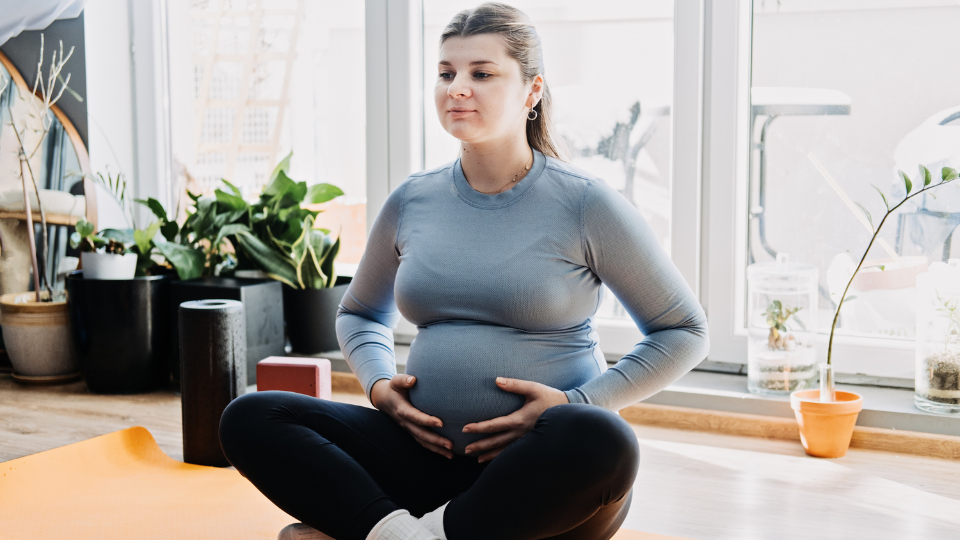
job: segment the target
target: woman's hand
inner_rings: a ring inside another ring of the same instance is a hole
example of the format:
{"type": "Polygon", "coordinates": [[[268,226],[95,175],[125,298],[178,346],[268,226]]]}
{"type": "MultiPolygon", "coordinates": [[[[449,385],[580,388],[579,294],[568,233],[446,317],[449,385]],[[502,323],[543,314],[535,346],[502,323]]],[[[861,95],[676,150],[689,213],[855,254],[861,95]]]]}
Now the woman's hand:
{"type": "Polygon", "coordinates": [[[551,406],[569,403],[567,396],[563,391],[532,381],[498,377],[497,386],[503,390],[523,395],[527,398],[523,407],[509,415],[495,418],[481,422],[467,424],[462,431],[466,433],[496,433],[498,434],[473,442],[464,449],[467,454],[483,452],[478,459],[480,463],[491,460],[512,443],[531,431],[540,415],[551,406]]]}
{"type": "Polygon", "coordinates": [[[392,419],[409,432],[420,445],[432,451],[452,459],[452,441],[420,426],[431,426],[442,427],[441,419],[426,414],[412,406],[409,400],[408,391],[415,383],[415,377],[398,373],[389,380],[383,379],[378,380],[371,389],[371,403],[379,410],[389,415],[392,419]]]}

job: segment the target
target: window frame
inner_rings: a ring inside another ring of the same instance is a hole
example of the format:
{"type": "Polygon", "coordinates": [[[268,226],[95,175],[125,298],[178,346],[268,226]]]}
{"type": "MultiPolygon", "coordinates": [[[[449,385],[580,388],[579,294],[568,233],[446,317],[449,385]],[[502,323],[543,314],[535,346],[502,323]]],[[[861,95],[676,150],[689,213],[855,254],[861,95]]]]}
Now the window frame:
{"type": "MultiPolygon", "coordinates": [[[[747,211],[746,184],[745,177],[748,172],[750,141],[749,111],[750,103],[753,4],[751,0],[737,0],[733,2],[708,3],[705,48],[710,53],[705,60],[704,139],[704,182],[705,188],[701,270],[703,288],[701,298],[706,309],[710,326],[711,348],[709,359],[704,368],[747,363],[747,331],[743,324],[745,289],[747,211]]],[[[834,336],[834,361],[837,382],[913,388],[914,379],[914,342],[905,340],[843,336],[834,336]]],[[[827,335],[817,334],[818,359],[826,359],[827,335]]]]}

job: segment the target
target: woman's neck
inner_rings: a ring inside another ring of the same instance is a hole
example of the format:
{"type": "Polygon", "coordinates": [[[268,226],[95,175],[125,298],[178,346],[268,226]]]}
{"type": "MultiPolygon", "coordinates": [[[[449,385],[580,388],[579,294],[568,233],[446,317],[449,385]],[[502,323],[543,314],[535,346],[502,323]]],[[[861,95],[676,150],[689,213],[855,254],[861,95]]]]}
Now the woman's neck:
{"type": "Polygon", "coordinates": [[[492,143],[474,144],[462,142],[461,166],[465,177],[473,189],[482,192],[494,192],[501,189],[506,192],[516,184],[511,181],[515,176],[518,182],[527,172],[526,166],[532,166],[533,154],[524,134],[513,139],[492,143]]]}

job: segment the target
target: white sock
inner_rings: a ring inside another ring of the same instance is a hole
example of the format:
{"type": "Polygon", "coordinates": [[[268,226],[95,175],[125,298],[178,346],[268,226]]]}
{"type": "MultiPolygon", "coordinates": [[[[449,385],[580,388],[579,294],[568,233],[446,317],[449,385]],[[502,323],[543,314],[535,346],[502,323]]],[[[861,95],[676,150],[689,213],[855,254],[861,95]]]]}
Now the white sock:
{"type": "Polygon", "coordinates": [[[405,509],[399,509],[389,514],[380,520],[367,535],[366,540],[441,540],[432,533],[405,509]]]}
{"type": "Polygon", "coordinates": [[[428,530],[440,538],[440,540],[447,540],[443,526],[443,517],[445,509],[449,501],[436,509],[423,515],[419,520],[428,530]]]}

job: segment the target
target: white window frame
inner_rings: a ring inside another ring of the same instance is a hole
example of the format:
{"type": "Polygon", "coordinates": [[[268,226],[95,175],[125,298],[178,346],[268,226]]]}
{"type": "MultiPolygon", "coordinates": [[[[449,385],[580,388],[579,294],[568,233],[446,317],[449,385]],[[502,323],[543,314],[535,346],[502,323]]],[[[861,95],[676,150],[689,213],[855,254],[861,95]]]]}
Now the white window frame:
{"type": "MultiPolygon", "coordinates": [[[[710,2],[706,10],[705,71],[704,115],[704,221],[701,266],[702,284],[701,297],[708,315],[711,340],[710,364],[745,364],[747,356],[747,335],[744,326],[743,299],[745,294],[745,244],[747,221],[745,183],[749,156],[749,100],[752,24],[752,4],[750,0],[738,0],[729,2],[710,2]]],[[[914,343],[906,340],[835,336],[833,353],[838,382],[912,387],[914,343]]],[[[820,334],[818,338],[818,357],[825,362],[827,336],[820,334]]]]}

